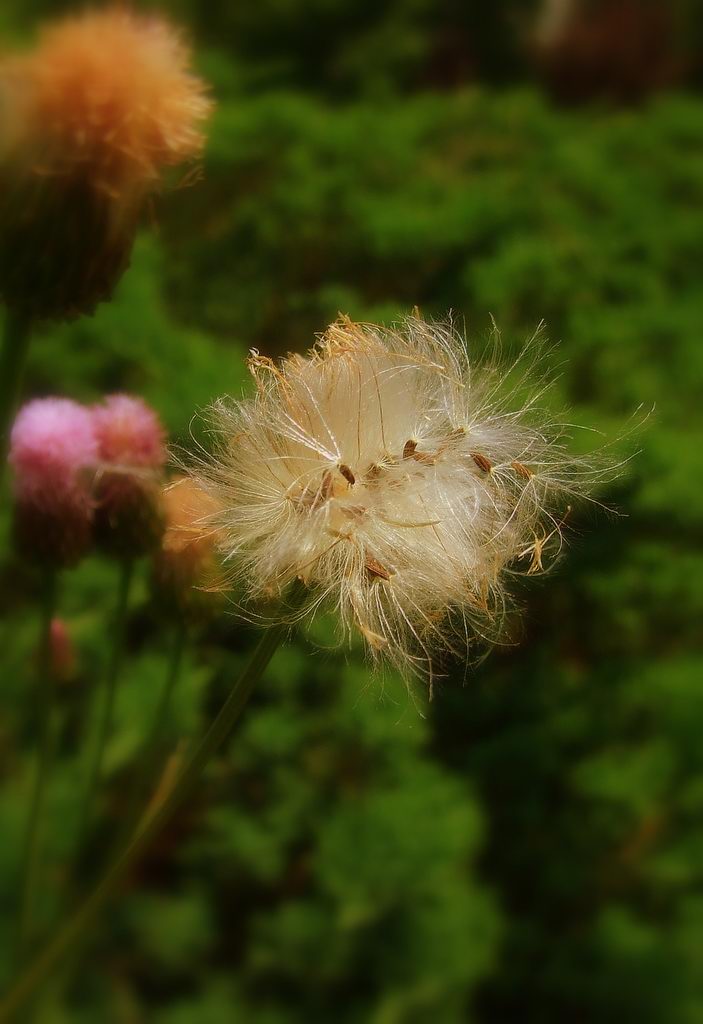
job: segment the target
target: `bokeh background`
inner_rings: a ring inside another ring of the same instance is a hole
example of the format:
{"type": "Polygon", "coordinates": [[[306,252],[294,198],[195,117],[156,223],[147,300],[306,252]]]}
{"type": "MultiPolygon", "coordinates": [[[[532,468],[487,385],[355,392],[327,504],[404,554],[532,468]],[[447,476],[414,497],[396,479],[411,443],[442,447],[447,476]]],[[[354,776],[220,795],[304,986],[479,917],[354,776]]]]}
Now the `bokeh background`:
{"type": "MultiPolygon", "coordinates": [[[[698,0],[491,0],[163,0],[159,8],[185,24],[218,103],[200,181],[160,199],[114,302],[70,326],[44,330],[31,351],[27,394],[59,393],[88,401],[118,389],[141,394],[158,409],[176,442],[187,440],[191,416],[216,396],[246,388],[245,352],[304,350],[340,309],[357,318],[391,320],[417,304],[427,316],[453,311],[480,348],[495,316],[508,352],[544,321],[561,365],[554,401],[611,438],[625,432],[637,407],[655,408],[633,441],[640,452],[602,498],[624,515],[576,513],[570,523],[568,553],[547,578],[519,591],[523,622],[506,645],[469,673],[456,665],[430,703],[395,678],[373,679],[359,652],[330,649],[325,625],[279,652],[234,739],[95,931],[62,1008],[47,1000],[43,1020],[119,1024],[329,1024],[550,1024],[622,1021],[697,1024],[703,1019],[703,605],[701,397],[703,393],[703,18],[698,0]]],[[[60,688],[59,759],[52,780],[40,914],[48,926],[56,913],[89,728],[115,590],[116,567],[93,557],[63,581],[62,604],[76,659],[60,688]]],[[[27,568],[5,554],[0,571],[0,871],[1,943],[7,948],[31,769],[37,581],[27,568]]],[[[106,824],[119,820],[122,794],[164,676],[173,625],[153,597],[145,562],[130,612],[128,659],[120,689],[102,810],[106,824]]],[[[205,724],[235,677],[256,635],[221,609],[192,630],[169,730],[171,749],[205,724]]],[[[1,36],[8,45],[30,38],[41,18],[71,8],[57,0],[9,0],[0,11],[1,36]]]]}

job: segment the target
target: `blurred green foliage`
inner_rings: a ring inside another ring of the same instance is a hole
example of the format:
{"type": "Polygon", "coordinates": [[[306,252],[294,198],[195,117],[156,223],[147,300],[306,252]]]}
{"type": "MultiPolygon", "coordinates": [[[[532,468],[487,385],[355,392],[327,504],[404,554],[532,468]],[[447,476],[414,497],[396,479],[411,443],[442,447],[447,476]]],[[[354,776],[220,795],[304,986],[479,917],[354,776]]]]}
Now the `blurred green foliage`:
{"type": "MultiPolygon", "coordinates": [[[[395,679],[373,680],[355,653],[325,652],[325,625],[280,652],[235,738],[196,795],[103,922],[63,1011],[47,1002],[46,1021],[152,1021],[162,1024],[339,1022],[381,1024],[638,1021],[655,1024],[698,1024],[703,1014],[703,695],[701,522],[703,339],[703,101],[693,95],[660,96],[639,110],[558,111],[531,86],[423,89],[432,34],[425,1],[379,5],[315,2],[303,18],[297,2],[197,6],[183,0],[170,6],[196,26],[219,101],[201,183],[163,196],[114,302],[90,319],[42,332],[33,349],[27,390],[90,399],[119,388],[141,393],[159,409],[176,441],[187,443],[192,415],[213,397],[245,387],[244,355],[252,345],[270,354],[306,347],[340,309],[355,317],[388,319],[418,304],[428,316],[453,310],[480,351],[494,315],[509,351],[545,320],[561,372],[554,400],[574,407],[573,418],[615,437],[640,405],[653,412],[622,450],[641,449],[602,499],[625,515],[574,511],[570,550],[550,578],[519,590],[524,622],[513,640],[469,675],[458,665],[429,708],[395,679]]],[[[64,581],[61,606],[78,652],[78,672],[60,691],[59,766],[52,781],[42,918],[50,923],[67,853],[95,687],[104,670],[106,629],[115,587],[113,566],[92,559],[64,581]]],[[[36,579],[10,558],[1,567],[3,714],[0,724],[0,901],[5,945],[14,904],[21,829],[30,780],[36,579]]],[[[129,622],[129,654],[108,761],[110,780],[103,799],[104,833],[94,837],[96,866],[123,808],[134,754],[148,730],[165,669],[172,627],[152,601],[145,566],[129,622]]],[[[255,636],[226,614],[194,629],[169,726],[167,751],[203,726],[230,684],[255,636]]],[[[516,77],[488,53],[496,32],[478,19],[488,42],[474,41],[494,80],[516,77]]],[[[509,18],[510,5],[495,4],[495,18],[509,18]]]]}

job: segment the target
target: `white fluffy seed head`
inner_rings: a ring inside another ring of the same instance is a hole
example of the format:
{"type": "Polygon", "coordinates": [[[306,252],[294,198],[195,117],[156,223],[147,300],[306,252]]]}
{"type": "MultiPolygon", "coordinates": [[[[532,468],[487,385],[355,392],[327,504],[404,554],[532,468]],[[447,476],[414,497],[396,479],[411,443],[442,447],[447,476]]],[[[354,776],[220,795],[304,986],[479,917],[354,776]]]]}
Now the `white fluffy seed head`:
{"type": "Polygon", "coordinates": [[[338,319],[306,357],[291,355],[278,364],[254,352],[249,363],[257,388],[252,398],[218,401],[211,410],[216,450],[192,467],[199,484],[216,499],[219,510],[210,517],[234,584],[250,602],[280,596],[296,578],[308,586],[304,615],[322,604],[336,609],[343,633],[359,630],[371,652],[415,673],[431,676],[433,653],[447,647],[457,650],[498,640],[507,603],[506,580],[513,572],[542,572],[545,545],[559,550],[563,517],[574,495],[586,493],[599,472],[568,456],[563,430],[539,404],[547,383],[535,375],[536,347],[529,344],[511,367],[501,367],[495,357],[475,366],[452,325],[429,323],[415,316],[390,329],[338,319]]]}

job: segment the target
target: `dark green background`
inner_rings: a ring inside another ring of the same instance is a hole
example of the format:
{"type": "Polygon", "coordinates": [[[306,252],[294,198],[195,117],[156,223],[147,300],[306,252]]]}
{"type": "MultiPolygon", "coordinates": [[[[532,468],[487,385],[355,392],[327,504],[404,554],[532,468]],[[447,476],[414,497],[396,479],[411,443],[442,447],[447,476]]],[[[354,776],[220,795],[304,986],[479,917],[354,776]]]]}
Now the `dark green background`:
{"type": "MultiPolygon", "coordinates": [[[[64,1009],[47,1003],[45,1021],[175,1024],[407,1024],[617,1022],[696,1024],[703,1019],[703,606],[701,397],[703,393],[703,108],[694,56],[699,27],[695,4],[677,6],[660,54],[677,58],[666,92],[643,60],[636,91],[624,102],[615,59],[573,105],[524,44],[533,4],[413,0],[243,0],[239,3],[175,0],[167,9],[192,28],[200,67],[218,98],[200,184],[163,196],[114,302],[90,319],[41,333],[33,348],[26,391],[92,399],[120,388],[143,395],[158,408],[176,441],[186,439],[192,414],[222,392],[240,393],[249,346],[270,354],[306,348],[337,312],[387,321],[418,304],[428,316],[454,311],[479,349],[495,316],[509,351],[545,320],[560,371],[554,403],[571,405],[574,419],[615,437],[628,431],[639,406],[655,410],[622,450],[639,452],[602,498],[623,514],[575,513],[567,553],[549,577],[521,587],[522,623],[511,640],[468,675],[457,665],[429,705],[392,677],[374,680],[355,651],[326,650],[327,623],[278,654],[234,741],[99,927],[64,1009]]],[[[115,567],[93,558],[63,580],[62,607],[78,652],[79,675],[61,690],[60,760],[52,780],[43,917],[51,923],[83,770],[83,740],[106,655],[106,629],[115,592],[115,567]]],[[[2,684],[0,728],[0,892],[5,946],[14,904],[21,829],[31,777],[33,656],[38,585],[30,570],[8,558],[0,578],[2,684]]],[[[129,618],[129,652],[109,754],[103,830],[94,839],[96,865],[119,812],[132,756],[149,725],[171,644],[168,617],[151,599],[145,564],[129,618]]],[[[256,634],[225,614],[194,630],[174,710],[171,742],[202,727],[226,692],[256,634]]],[[[0,18],[9,39],[29,34],[38,14],[66,5],[16,2],[0,18]]]]}

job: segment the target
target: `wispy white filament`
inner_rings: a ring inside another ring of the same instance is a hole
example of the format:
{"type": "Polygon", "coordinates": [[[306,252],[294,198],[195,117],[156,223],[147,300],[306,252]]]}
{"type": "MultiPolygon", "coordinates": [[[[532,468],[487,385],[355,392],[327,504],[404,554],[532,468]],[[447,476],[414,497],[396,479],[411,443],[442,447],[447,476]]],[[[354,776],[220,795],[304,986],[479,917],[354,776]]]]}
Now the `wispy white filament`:
{"type": "Polygon", "coordinates": [[[512,367],[502,368],[495,359],[478,366],[470,362],[464,342],[449,325],[432,324],[413,316],[391,330],[342,319],[331,326],[307,357],[293,355],[276,364],[254,352],[249,363],[256,383],[255,396],[239,401],[221,399],[212,409],[216,451],[194,468],[200,483],[215,498],[220,509],[210,517],[235,585],[251,600],[279,596],[296,577],[308,584],[308,611],[321,603],[336,608],[344,632],[359,630],[372,652],[422,674],[430,672],[435,649],[462,649],[498,639],[507,602],[506,579],[513,572],[542,572],[545,547],[559,550],[563,517],[573,494],[585,493],[598,473],[567,455],[563,430],[539,404],[546,386],[534,373],[535,348],[528,346],[512,367]]]}

